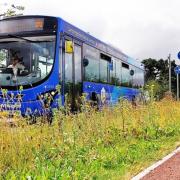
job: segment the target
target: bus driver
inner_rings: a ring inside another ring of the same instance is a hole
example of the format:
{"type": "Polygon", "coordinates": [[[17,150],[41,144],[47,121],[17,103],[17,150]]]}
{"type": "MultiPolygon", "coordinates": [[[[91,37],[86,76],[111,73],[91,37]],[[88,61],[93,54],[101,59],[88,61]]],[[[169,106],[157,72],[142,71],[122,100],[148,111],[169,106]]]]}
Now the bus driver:
{"type": "Polygon", "coordinates": [[[12,63],[8,66],[8,68],[12,68],[13,69],[13,73],[15,78],[14,81],[16,79],[18,72],[18,70],[23,71],[24,71],[25,67],[20,61],[20,58],[17,56],[16,56],[12,59],[12,63]]]}

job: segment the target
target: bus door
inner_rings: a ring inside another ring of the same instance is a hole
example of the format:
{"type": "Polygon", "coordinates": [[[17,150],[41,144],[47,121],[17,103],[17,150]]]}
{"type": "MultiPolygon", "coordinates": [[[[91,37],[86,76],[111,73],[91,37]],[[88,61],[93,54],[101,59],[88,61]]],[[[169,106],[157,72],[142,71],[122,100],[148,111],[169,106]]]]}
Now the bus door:
{"type": "Polygon", "coordinates": [[[64,86],[64,92],[66,96],[65,102],[70,103],[72,111],[73,110],[77,110],[78,108],[78,102],[80,98],[82,91],[82,44],[79,42],[65,39],[65,45],[64,68],[65,73],[64,86]],[[70,48],[68,51],[68,47],[66,46],[70,46],[70,48]]]}

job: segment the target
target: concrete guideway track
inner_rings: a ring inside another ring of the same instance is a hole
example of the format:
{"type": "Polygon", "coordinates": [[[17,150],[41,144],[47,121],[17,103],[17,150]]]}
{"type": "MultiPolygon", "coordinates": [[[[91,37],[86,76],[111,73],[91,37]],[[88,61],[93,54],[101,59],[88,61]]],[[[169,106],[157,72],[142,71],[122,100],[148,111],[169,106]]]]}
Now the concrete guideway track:
{"type": "Polygon", "coordinates": [[[180,180],[180,147],[168,155],[166,156],[161,160],[157,162],[140,173],[131,179],[134,180],[160,180],[180,180]]]}

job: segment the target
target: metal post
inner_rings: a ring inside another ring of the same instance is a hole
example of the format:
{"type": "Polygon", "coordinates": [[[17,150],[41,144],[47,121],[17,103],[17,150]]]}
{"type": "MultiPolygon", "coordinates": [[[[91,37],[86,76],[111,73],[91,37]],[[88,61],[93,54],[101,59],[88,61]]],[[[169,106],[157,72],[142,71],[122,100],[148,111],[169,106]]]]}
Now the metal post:
{"type": "Polygon", "coordinates": [[[177,72],[177,101],[179,101],[179,74],[177,72]]]}
{"type": "Polygon", "coordinates": [[[171,55],[170,53],[168,57],[169,63],[169,92],[171,92],[171,55]]]}

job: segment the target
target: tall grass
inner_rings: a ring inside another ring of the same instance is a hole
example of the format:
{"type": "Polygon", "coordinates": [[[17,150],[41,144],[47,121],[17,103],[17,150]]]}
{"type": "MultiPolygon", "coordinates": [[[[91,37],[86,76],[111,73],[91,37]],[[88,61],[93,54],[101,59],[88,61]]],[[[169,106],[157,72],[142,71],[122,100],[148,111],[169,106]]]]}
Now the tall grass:
{"type": "Polygon", "coordinates": [[[86,102],[83,106],[83,112],[75,114],[71,114],[67,108],[55,112],[54,122],[51,126],[40,121],[36,124],[32,125],[27,125],[25,119],[16,122],[13,127],[3,121],[0,121],[0,174],[2,179],[79,179],[118,179],[125,176],[130,168],[150,158],[166,144],[169,145],[179,141],[180,129],[180,103],[170,99],[164,99],[160,102],[152,102],[146,105],[133,106],[127,101],[123,101],[113,108],[107,107],[100,111],[90,107],[86,102]]]}

